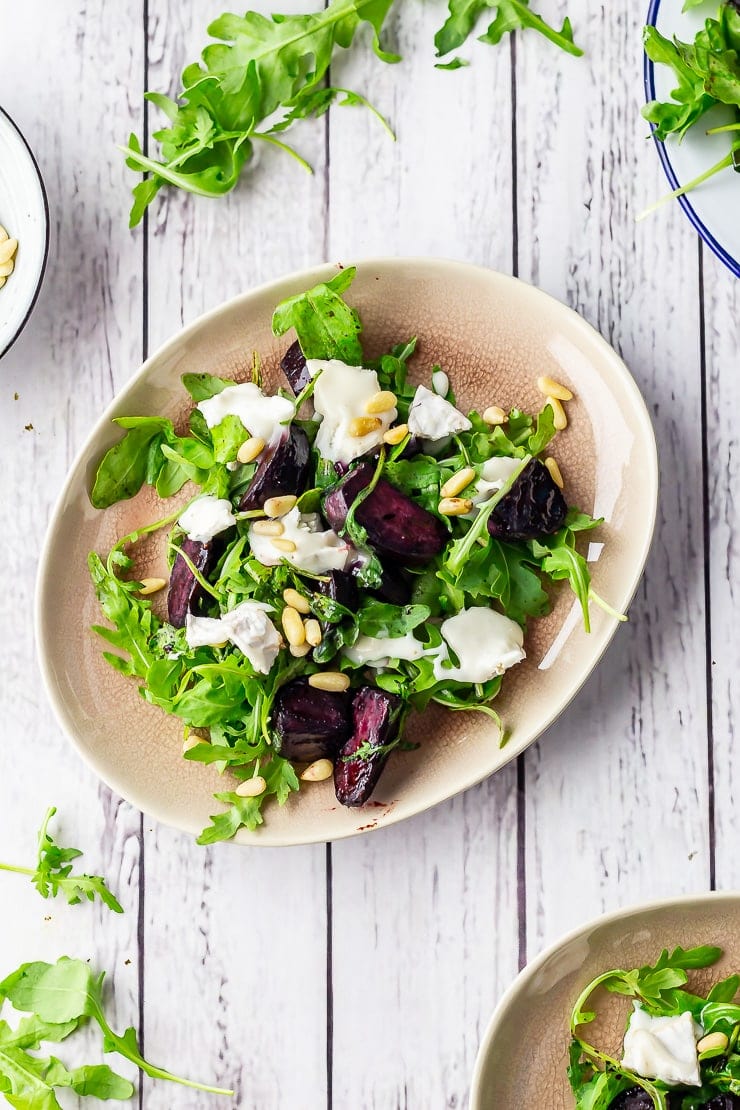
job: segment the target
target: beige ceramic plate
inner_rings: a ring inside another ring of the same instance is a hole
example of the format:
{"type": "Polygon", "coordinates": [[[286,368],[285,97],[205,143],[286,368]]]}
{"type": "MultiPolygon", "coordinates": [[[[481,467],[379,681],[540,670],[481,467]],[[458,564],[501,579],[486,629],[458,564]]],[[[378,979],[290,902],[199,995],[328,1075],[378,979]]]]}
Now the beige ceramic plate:
{"type": "MultiPolygon", "coordinates": [[[[349,297],[362,313],[366,354],[371,358],[412,335],[420,337],[414,372],[428,380],[430,366],[439,361],[449,373],[462,409],[498,404],[535,411],[543,404],[534,382],[544,372],[570,384],[577,399],[568,406],[571,423],[552,448],[562,466],[569,501],[607,520],[590,545],[595,589],[618,609],[628,605],[643,569],[653,529],[657,492],[656,449],[648,414],[633,380],[613,350],[582,318],[541,292],[508,276],[454,262],[421,259],[362,262],[349,297]]],[[[85,565],[90,549],[106,553],[116,538],[163,514],[150,489],[104,513],[93,510],[87,496],[100,456],[121,436],[112,416],[161,413],[182,424],[190,407],[179,376],[198,370],[244,378],[256,349],[262,357],[268,391],[282,383],[278,362],[290,339],[274,340],[269,323],[275,304],[336,271],[328,266],[291,276],[238,297],[183,330],[147,361],[101,418],[72,469],[52,520],[40,570],[37,598],[38,643],[44,677],[59,719],[82,755],[110,786],[150,815],[185,830],[200,831],[220,806],[211,799],[214,790],[226,788],[215,771],[181,759],[181,725],[141,700],[135,686],[104,663],[100,642],[88,629],[100,616],[85,565]]],[[[283,809],[268,808],[265,826],[255,834],[240,833],[241,841],[269,845],[325,841],[386,825],[422,811],[480,781],[521,752],[556,718],[582,685],[612,637],[617,623],[600,610],[593,611],[593,633],[586,635],[569,590],[561,588],[551,615],[533,625],[527,641],[528,660],[509,674],[497,706],[512,736],[503,751],[491,722],[481,713],[451,713],[435,707],[409,723],[409,738],[423,740],[423,750],[393,756],[371,804],[359,812],[338,806],[330,783],[308,786],[283,809]]],[[[162,545],[153,544],[142,554],[140,574],[166,574],[162,545]]]]}
{"type": "MultiPolygon", "coordinates": [[[[663,948],[715,945],[723,949],[723,957],[714,967],[693,973],[690,982],[705,989],[725,975],[740,970],[740,895],[719,893],[658,902],[608,915],[576,930],[541,955],[520,974],[495,1011],[481,1045],[473,1077],[470,1110],[510,1110],[514,1107],[539,1106],[554,1110],[573,1110],[575,1104],[566,1076],[569,1041],[569,1020],[572,1006],[581,991],[596,975],[614,968],[627,969],[655,962],[663,948]]],[[[594,997],[598,1021],[589,1027],[589,1042],[619,1057],[621,1044],[631,1006],[630,1000],[602,992],[594,997]]]]}

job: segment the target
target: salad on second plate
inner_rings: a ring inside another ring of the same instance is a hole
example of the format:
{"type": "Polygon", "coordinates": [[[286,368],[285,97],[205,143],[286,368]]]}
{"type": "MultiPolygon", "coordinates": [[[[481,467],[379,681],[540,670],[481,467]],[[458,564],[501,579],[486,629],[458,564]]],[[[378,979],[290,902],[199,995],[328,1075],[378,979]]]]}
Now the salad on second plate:
{"type": "Polygon", "coordinates": [[[112,625],[95,629],[115,650],[105,656],[119,671],[138,680],[143,698],[184,722],[184,757],[231,773],[237,784],[215,796],[225,807],[200,836],[208,844],[262,824],[266,799],[283,804],[302,784],[333,777],[337,800],[350,807],[367,803],[393,749],[404,745],[404,719],[434,701],[450,709],[486,712],[502,727],[492,705],[507,671],[524,660],[527,622],[550,611],[550,584],[566,579],[581,603],[586,629],[593,592],[586,561],[576,548],[577,534],[601,523],[566,504],[558,464],[545,453],[555,433],[566,425],[569,389],[550,379],[539,379],[545,402],[537,416],[490,406],[483,413],[459,411],[447,374],[436,366],[428,384],[411,385],[407,369],[417,341],[405,342],[372,363],[364,359],[358,313],[342,298],[356,272],[348,267],[332,279],[278,305],[273,318],[274,334],[298,333],[281,362],[290,389],[265,394],[256,355],[250,380],[239,383],[207,374],[185,374],[182,382],[196,402],[183,435],[165,417],[118,417],[127,434],[102,458],[91,493],[92,504],[102,510],[150,483],[164,502],[189,482],[197,488],[189,503],[121,538],[104,558],[91,552],[89,563],[102,611],[112,625]],[[135,575],[136,542],[159,529],[168,529],[169,579],[142,579],[135,575]],[[149,596],[167,588],[167,617],[156,614],[149,596]]]}
{"type": "Polygon", "coordinates": [[[611,969],[592,980],[579,995],[571,1015],[571,1045],[568,1075],[578,1110],[740,1110],[740,1004],[737,1000],[740,975],[733,974],[717,982],[705,995],[688,989],[690,972],[713,965],[722,956],[722,948],[706,945],[685,950],[680,947],[662,952],[655,964],[628,970],[611,969]],[[582,1030],[596,1019],[592,997],[599,988],[632,999],[632,1009],[624,1035],[621,1060],[592,1045],[582,1030]]]}

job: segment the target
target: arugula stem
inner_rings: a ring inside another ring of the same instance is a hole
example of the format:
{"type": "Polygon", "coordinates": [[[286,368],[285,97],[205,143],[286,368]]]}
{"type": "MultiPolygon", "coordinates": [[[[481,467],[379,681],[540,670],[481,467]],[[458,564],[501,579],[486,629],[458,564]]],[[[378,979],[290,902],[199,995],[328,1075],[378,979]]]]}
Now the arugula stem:
{"type": "Polygon", "coordinates": [[[177,521],[187,508],[197,497],[193,497],[186,505],[182,506],[166,517],[132,531],[117,541],[109,554],[107,562],[108,573],[112,576],[117,578],[111,559],[113,554],[122,550],[124,546],[138,542],[141,538],[177,521]]]}
{"type": "Polygon", "coordinates": [[[267,143],[273,145],[288,154],[298,162],[309,174],[313,174],[313,167],[293,148],[286,143],[279,140],[274,136],[267,133],[259,132],[253,132],[251,138],[258,139],[267,143]]]}
{"type": "Polygon", "coordinates": [[[621,613],[608,604],[592,587],[589,587],[588,596],[590,601],[592,601],[610,616],[620,622],[627,622],[628,618],[626,614],[621,613]]]}
{"type": "Polygon", "coordinates": [[[0,863],[0,870],[25,875],[31,877],[35,874],[33,869],[2,863],[0,863]]]}
{"type": "Polygon", "coordinates": [[[706,135],[712,135],[736,131],[740,131],[740,123],[733,123],[712,128],[706,131],[706,135]]]}
{"type": "Polygon", "coordinates": [[[684,185],[661,198],[653,204],[649,206],[636,216],[635,221],[640,222],[671,200],[681,196],[696,188],[722,170],[733,166],[733,156],[735,151],[740,149],[740,142],[734,144],[730,153],[714,165],[684,185]]]}
{"type": "Polygon", "coordinates": [[[448,567],[453,574],[458,575],[469,557],[473,546],[482,535],[491,514],[503,497],[507,494],[526,466],[531,460],[532,456],[526,454],[517,468],[504,483],[500,490],[496,491],[491,498],[480,506],[478,513],[469,530],[462,539],[456,543],[448,561],[448,567]]]}
{"type": "Polygon", "coordinates": [[[166,545],[168,549],[179,554],[201,587],[209,593],[216,601],[220,601],[220,596],[211,584],[206,580],[186,553],[176,543],[170,542],[166,545]]]}

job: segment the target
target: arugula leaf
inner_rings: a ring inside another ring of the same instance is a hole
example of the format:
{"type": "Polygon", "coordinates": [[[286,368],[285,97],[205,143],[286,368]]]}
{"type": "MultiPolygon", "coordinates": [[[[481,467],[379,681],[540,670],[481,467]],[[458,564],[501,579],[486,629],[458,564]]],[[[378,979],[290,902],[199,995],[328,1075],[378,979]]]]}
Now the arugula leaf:
{"type": "Polygon", "coordinates": [[[403,606],[399,606],[378,601],[366,601],[358,611],[357,620],[359,630],[362,634],[373,637],[382,636],[395,637],[402,636],[423,624],[431,616],[428,606],[418,604],[403,606]]]}
{"type": "Polygon", "coordinates": [[[261,767],[260,772],[266,783],[266,790],[257,797],[242,797],[234,792],[217,793],[215,797],[229,806],[227,810],[211,817],[212,824],[201,833],[197,841],[200,845],[208,845],[232,838],[240,828],[245,827],[252,832],[265,821],[261,811],[265,800],[272,796],[280,806],[284,805],[291,792],[299,790],[299,782],[293,766],[288,760],[275,755],[268,764],[261,767]]]}
{"type": "MultiPolygon", "coordinates": [[[[135,1030],[128,1028],[123,1035],[115,1033],[105,1018],[102,996],[104,973],[96,975],[85,961],[62,957],[54,964],[35,962],[24,964],[0,982],[0,998],[5,998],[19,1011],[32,1014],[41,1022],[56,1025],[79,1022],[86,1017],[97,1023],[103,1034],[104,1052],[115,1052],[132,1062],[149,1076],[174,1082],[203,1091],[233,1096],[233,1092],[183,1079],[149,1063],[139,1052],[135,1030]]],[[[72,1086],[78,1093],[107,1098],[128,1098],[133,1092],[132,1086],[105,1067],[77,1069],[70,1074],[52,1057],[50,1078],[54,1085],[72,1086]],[[122,1091],[125,1083],[126,1094],[109,1093],[117,1090],[122,1091]]],[[[45,1061],[38,1061],[37,1079],[46,1075],[45,1061]]],[[[56,1107],[54,1102],[38,1102],[39,1110],[56,1107]]],[[[4,1072],[5,1064],[0,1061],[0,1073],[4,1072]]],[[[9,1055],[20,1050],[10,1048],[9,1055]]],[[[29,1104],[35,1110],[37,1103],[29,1104]]]]}
{"type": "Polygon", "coordinates": [[[359,365],[363,359],[362,348],[358,337],[362,329],[357,311],[346,304],[341,294],[348,289],[356,274],[356,267],[349,267],[340,271],[332,278],[302,293],[286,299],[277,306],[273,314],[272,325],[273,333],[280,337],[291,328],[295,329],[302,352],[306,358],[339,359],[350,364],[359,365]]]}
{"type": "Polygon", "coordinates": [[[463,45],[472,32],[483,11],[495,9],[496,13],[485,34],[479,37],[479,41],[490,44],[498,44],[504,35],[519,29],[532,28],[568,53],[580,57],[584,52],[574,43],[571,22],[567,17],[559,31],[530,9],[528,0],[448,0],[449,18],[435,36],[435,44],[438,58],[463,45]]]}
{"type": "Polygon", "coordinates": [[[119,418],[114,421],[121,426],[129,428],[127,434],[106,453],[98,468],[90,498],[94,508],[104,509],[119,501],[133,497],[146,481],[155,481],[158,470],[151,476],[152,459],[156,450],[162,442],[166,430],[173,431],[171,422],[162,418],[139,418],[136,424],[130,424],[130,418],[119,418]]]}
{"type": "Polygon", "coordinates": [[[70,905],[78,904],[84,899],[94,901],[96,897],[115,913],[122,913],[123,909],[107,886],[104,878],[94,875],[72,873],[72,861],[83,854],[79,849],[62,847],[56,844],[48,831],[48,824],[57,811],[55,807],[49,807],[38,834],[38,857],[35,869],[21,867],[0,863],[0,870],[28,875],[41,896],[46,899],[62,892],[70,905]]]}
{"type": "Polygon", "coordinates": [[[161,144],[161,161],[145,156],[135,135],[124,150],[127,166],[139,172],[151,172],[152,176],[135,187],[129,226],[136,226],[161,186],[167,183],[202,196],[220,196],[234,188],[245,165],[253,158],[256,142],[267,142],[286,151],[308,165],[276,136],[297,120],[322,114],[335,95],[344,94],[346,103],[365,103],[364,98],[347,90],[322,91],[324,80],[337,48],[349,48],[360,25],[368,24],[373,32],[373,50],[384,63],[400,60],[380,47],[380,33],[393,0],[332,0],[316,13],[266,16],[248,11],[243,17],[225,12],[208,27],[209,34],[220,41],[204,48],[201,63],[188,64],[182,75],[182,89],[176,101],[157,93],[147,93],[148,99],[163,111],[170,125],[155,132],[154,138],[161,144]],[[284,119],[273,119],[280,108],[285,111],[284,119]]]}
{"type": "Polygon", "coordinates": [[[210,398],[220,393],[226,388],[236,385],[237,383],[229,379],[224,379],[205,372],[201,373],[186,373],[181,376],[182,383],[196,403],[210,398]]]}

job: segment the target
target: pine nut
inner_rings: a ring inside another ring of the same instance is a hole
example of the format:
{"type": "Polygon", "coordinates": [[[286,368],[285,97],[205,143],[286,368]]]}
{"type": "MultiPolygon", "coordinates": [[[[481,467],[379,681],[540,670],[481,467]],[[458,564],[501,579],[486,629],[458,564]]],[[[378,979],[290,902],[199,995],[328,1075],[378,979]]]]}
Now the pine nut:
{"type": "Polygon", "coordinates": [[[315,619],[306,620],[304,627],[306,640],[311,646],[316,647],[322,642],[322,631],[319,621],[315,619]]]}
{"type": "Polygon", "coordinates": [[[564,430],[568,424],[568,420],[563,406],[560,400],[553,396],[548,396],[546,402],[553,410],[554,418],[554,426],[557,431],[564,430]]]}
{"type": "Polygon", "coordinates": [[[440,492],[442,498],[454,498],[472,482],[476,475],[475,470],[470,467],[466,467],[451,476],[441,487],[440,492]]]}
{"type": "Polygon", "coordinates": [[[323,781],[331,777],[333,773],[333,764],[329,759],[324,758],[316,760],[312,763],[304,770],[300,776],[301,780],[305,781],[316,782],[323,781]]]}
{"type": "Polygon", "coordinates": [[[296,658],[302,658],[308,655],[312,649],[311,645],[308,643],[304,643],[300,645],[290,645],[289,650],[291,655],[296,658]]]}
{"type": "Polygon", "coordinates": [[[310,604],[308,600],[296,590],[292,588],[286,588],[283,593],[283,598],[286,604],[304,615],[310,613],[310,604]]]}
{"type": "Polygon", "coordinates": [[[348,689],[350,682],[349,676],[340,672],[334,672],[326,671],[311,675],[308,680],[308,684],[314,688],[332,692],[343,692],[348,689]]]}
{"type": "Polygon", "coordinates": [[[12,258],[7,261],[1,264],[0,265],[0,276],[9,276],[13,272],[14,268],[14,261],[12,258]]]}
{"type": "Polygon", "coordinates": [[[252,528],[255,534],[263,536],[276,537],[282,536],[284,532],[284,525],[278,520],[257,520],[252,524],[252,528]]]}
{"type": "Polygon", "coordinates": [[[438,510],[440,514],[448,516],[461,516],[473,510],[473,501],[466,498],[454,498],[444,498],[439,501],[438,510]]]}
{"type": "Polygon", "coordinates": [[[14,238],[9,238],[0,244],[0,263],[7,263],[14,255],[18,246],[18,241],[14,238]]]}
{"type": "Polygon", "coordinates": [[[182,748],[183,754],[184,754],[201,744],[209,742],[202,737],[194,734],[192,734],[183,740],[182,748]]]}
{"type": "Polygon", "coordinates": [[[238,462],[242,464],[247,464],[253,462],[265,448],[265,440],[260,437],[250,437],[240,446],[236,457],[238,462]]]}
{"type": "Polygon", "coordinates": [[[500,406],[490,406],[484,411],[482,415],[484,422],[492,426],[503,425],[507,420],[507,414],[500,406]]]}
{"type": "Polygon", "coordinates": [[[6,229],[0,224],[0,243],[6,241],[9,237],[6,229]]]}
{"type": "Polygon", "coordinates": [[[383,436],[383,440],[386,444],[393,445],[397,445],[405,438],[408,433],[408,424],[401,424],[388,430],[383,436]]]}
{"type": "Polygon", "coordinates": [[[449,391],[450,384],[448,375],[443,370],[435,370],[432,375],[432,387],[434,392],[440,396],[445,397],[449,391]]]}
{"type": "Polygon", "coordinates": [[[548,397],[552,397],[562,401],[569,401],[573,399],[573,394],[570,389],[548,376],[540,376],[537,381],[537,387],[541,393],[548,397]]]}
{"type": "Polygon", "coordinates": [[[378,392],[365,403],[365,412],[370,415],[375,415],[387,412],[396,407],[397,399],[394,393],[386,390],[378,392]]]}
{"type": "Polygon", "coordinates": [[[267,517],[275,518],[282,517],[295,507],[298,498],[294,495],[282,495],[266,499],[263,509],[267,517]]]}
{"type": "Polygon", "coordinates": [[[361,438],[379,430],[382,426],[382,421],[377,417],[367,416],[353,418],[350,422],[348,428],[348,433],[350,437],[357,438],[361,438]]]}
{"type": "Polygon", "coordinates": [[[151,577],[141,579],[140,586],[138,593],[142,596],[147,596],[155,593],[164,588],[167,584],[167,580],[162,578],[151,577]]]}
{"type": "Polygon", "coordinates": [[[299,612],[288,605],[282,612],[281,620],[283,629],[287,640],[290,645],[301,646],[306,640],[304,625],[299,612]]]}
{"type": "Polygon", "coordinates": [[[544,464],[554,482],[560,489],[564,489],[564,482],[561,470],[556,460],[552,457],[549,457],[544,460],[544,464]]]}
{"type": "Polygon", "coordinates": [[[240,783],[235,789],[235,793],[241,797],[256,797],[264,793],[267,785],[265,779],[261,776],[255,776],[240,783]]]}
{"type": "Polygon", "coordinates": [[[292,553],[296,551],[296,545],[292,540],[281,538],[273,538],[272,541],[273,546],[284,553],[292,553]]]}
{"type": "Polygon", "coordinates": [[[729,1043],[728,1037],[723,1033],[718,1031],[705,1036],[698,1041],[696,1047],[699,1054],[714,1049],[725,1050],[729,1043]]]}

